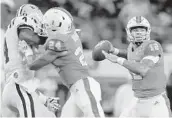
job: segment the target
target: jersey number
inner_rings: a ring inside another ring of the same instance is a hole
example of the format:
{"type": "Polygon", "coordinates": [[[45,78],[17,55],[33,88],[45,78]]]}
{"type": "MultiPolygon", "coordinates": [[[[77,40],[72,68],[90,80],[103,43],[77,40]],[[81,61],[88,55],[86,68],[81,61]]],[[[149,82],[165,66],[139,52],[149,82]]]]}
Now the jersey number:
{"type": "Polygon", "coordinates": [[[158,44],[154,43],[149,45],[151,50],[151,51],[155,51],[159,50],[158,44]]]}
{"type": "Polygon", "coordinates": [[[82,48],[80,47],[78,47],[75,52],[76,57],[77,56],[80,55],[79,58],[79,60],[82,66],[86,66],[87,65],[87,61],[86,63],[85,59],[82,48]]]}
{"type": "MultiPolygon", "coordinates": [[[[78,47],[75,52],[75,55],[78,56],[79,56],[79,60],[82,66],[87,66],[87,61],[86,63],[85,58],[83,53],[83,49],[80,47],[78,47]]],[[[78,35],[76,34],[78,33],[74,33],[72,36],[72,38],[76,43],[76,41],[80,40],[78,35]]]]}
{"type": "Polygon", "coordinates": [[[52,50],[59,51],[63,51],[63,49],[62,45],[60,41],[55,41],[53,40],[48,42],[48,47],[47,48],[52,50]]]}
{"type": "Polygon", "coordinates": [[[49,41],[48,46],[48,48],[54,50],[54,48],[55,42],[53,41],[49,41]]]}

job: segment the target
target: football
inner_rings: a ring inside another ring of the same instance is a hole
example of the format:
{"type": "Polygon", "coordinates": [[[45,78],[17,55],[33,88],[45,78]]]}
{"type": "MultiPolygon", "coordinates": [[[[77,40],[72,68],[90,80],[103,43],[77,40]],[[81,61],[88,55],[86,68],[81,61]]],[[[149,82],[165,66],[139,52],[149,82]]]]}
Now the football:
{"type": "Polygon", "coordinates": [[[92,56],[93,60],[97,61],[101,61],[105,59],[105,57],[103,53],[102,52],[103,49],[104,51],[109,52],[110,49],[112,44],[108,41],[106,40],[102,40],[104,41],[100,41],[94,48],[92,52],[92,56]]]}

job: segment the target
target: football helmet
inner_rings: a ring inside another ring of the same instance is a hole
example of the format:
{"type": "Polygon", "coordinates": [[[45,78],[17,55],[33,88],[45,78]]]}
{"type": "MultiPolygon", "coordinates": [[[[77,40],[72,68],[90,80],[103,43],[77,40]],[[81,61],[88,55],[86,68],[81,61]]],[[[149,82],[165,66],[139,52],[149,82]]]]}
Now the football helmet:
{"type": "Polygon", "coordinates": [[[66,10],[62,8],[58,7],[55,7],[50,9],[44,14],[43,19],[43,23],[46,30],[48,34],[49,35],[51,36],[57,34],[55,33],[67,34],[72,32],[74,28],[73,22],[73,18],[71,14],[66,10]]]}
{"type": "Polygon", "coordinates": [[[131,42],[141,42],[145,40],[150,40],[150,36],[151,28],[150,24],[147,19],[142,16],[137,16],[132,18],[131,18],[128,23],[126,29],[127,35],[127,39],[131,42]],[[146,29],[146,33],[135,33],[138,35],[136,36],[131,33],[133,29],[137,29],[135,28],[142,28],[146,29]]]}
{"type": "Polygon", "coordinates": [[[40,9],[36,6],[32,4],[25,4],[23,5],[19,8],[17,12],[16,17],[25,16],[31,18],[33,21],[34,19],[36,29],[34,29],[36,33],[41,34],[39,35],[43,34],[43,30],[44,30],[42,26],[42,25],[41,21],[42,23],[43,14],[40,9]]]}

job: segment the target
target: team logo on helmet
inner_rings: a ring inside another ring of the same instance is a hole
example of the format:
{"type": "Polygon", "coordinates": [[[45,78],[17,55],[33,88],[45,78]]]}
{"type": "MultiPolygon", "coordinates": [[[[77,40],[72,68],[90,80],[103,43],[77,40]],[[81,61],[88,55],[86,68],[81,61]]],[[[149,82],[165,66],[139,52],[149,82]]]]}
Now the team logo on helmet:
{"type": "Polygon", "coordinates": [[[141,19],[142,21],[141,16],[136,16],[136,21],[137,23],[141,23],[141,19]]]}

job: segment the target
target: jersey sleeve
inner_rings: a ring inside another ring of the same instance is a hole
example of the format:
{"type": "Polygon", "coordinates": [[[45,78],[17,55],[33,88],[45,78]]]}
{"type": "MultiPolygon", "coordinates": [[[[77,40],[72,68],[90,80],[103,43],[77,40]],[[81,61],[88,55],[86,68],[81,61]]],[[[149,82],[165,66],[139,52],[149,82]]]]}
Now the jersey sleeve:
{"type": "Polygon", "coordinates": [[[64,42],[60,40],[56,39],[51,39],[47,41],[46,46],[46,50],[50,50],[54,51],[59,52],[67,51],[67,47],[66,47],[64,42]]]}
{"type": "Polygon", "coordinates": [[[153,61],[155,63],[157,63],[162,55],[163,53],[163,51],[161,45],[157,42],[152,42],[148,44],[145,48],[144,52],[144,56],[142,60],[147,59],[153,61]]]}

